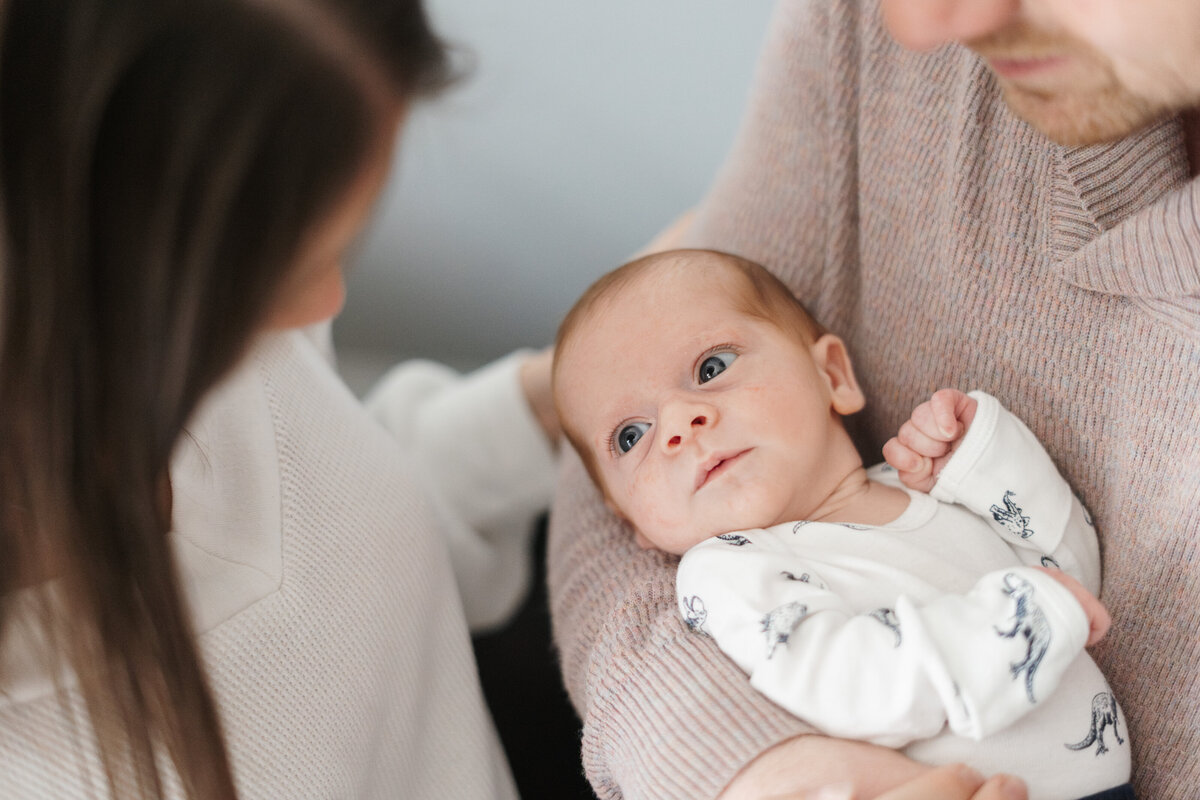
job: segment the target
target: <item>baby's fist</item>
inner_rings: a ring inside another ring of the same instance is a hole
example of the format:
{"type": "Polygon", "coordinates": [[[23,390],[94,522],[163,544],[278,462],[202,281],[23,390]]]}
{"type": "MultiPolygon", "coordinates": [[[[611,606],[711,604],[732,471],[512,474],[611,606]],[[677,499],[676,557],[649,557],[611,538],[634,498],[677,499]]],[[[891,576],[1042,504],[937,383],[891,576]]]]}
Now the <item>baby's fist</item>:
{"type": "Polygon", "coordinates": [[[914,409],[911,418],[902,425],[897,435],[884,444],[883,454],[887,462],[896,469],[904,485],[916,490],[927,492],[932,488],[940,471],[958,446],[974,418],[978,405],[977,401],[957,389],[942,389],[933,394],[932,398],[914,409]]]}

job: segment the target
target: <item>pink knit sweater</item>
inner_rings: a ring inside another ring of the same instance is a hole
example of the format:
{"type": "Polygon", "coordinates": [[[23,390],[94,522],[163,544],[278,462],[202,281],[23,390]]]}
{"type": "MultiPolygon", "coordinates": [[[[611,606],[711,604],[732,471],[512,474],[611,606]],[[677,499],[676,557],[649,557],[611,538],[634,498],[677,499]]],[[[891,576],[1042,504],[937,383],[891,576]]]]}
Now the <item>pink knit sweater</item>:
{"type": "MultiPolygon", "coordinates": [[[[1009,113],[982,62],[960,47],[913,55],[894,45],[878,24],[878,9],[866,0],[781,1],[772,25],[747,115],[733,152],[701,208],[686,244],[734,251],[768,265],[790,285],[826,325],[847,339],[869,399],[855,431],[868,464],[917,403],[940,386],[987,390],[1029,423],[1094,515],[1103,545],[1104,599],[1115,619],[1111,634],[1093,652],[1122,703],[1135,749],[1135,784],[1141,797],[1168,800],[1196,797],[1200,780],[1200,184],[1190,179],[1180,123],[1169,119],[1116,144],[1081,148],[1056,147],[1009,113]]],[[[745,762],[805,727],[750,689],[747,679],[709,642],[688,632],[673,604],[674,559],[638,550],[572,460],[567,467],[551,523],[550,581],[556,636],[569,693],[584,721],[583,756],[586,770],[600,797],[701,798],[715,796],[745,762]]]]}

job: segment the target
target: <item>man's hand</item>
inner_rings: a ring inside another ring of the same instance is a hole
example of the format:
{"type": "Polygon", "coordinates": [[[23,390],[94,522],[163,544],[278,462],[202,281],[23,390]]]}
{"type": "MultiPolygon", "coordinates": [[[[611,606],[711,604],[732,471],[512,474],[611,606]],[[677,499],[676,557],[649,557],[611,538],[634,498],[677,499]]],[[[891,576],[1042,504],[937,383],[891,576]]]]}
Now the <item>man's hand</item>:
{"type": "Polygon", "coordinates": [[[883,454],[887,462],[896,469],[903,484],[915,490],[926,492],[931,490],[942,468],[957,448],[974,418],[978,405],[976,400],[955,389],[942,389],[933,394],[930,400],[918,406],[913,412],[911,418],[902,425],[898,434],[884,445],[883,454]]]}
{"type": "MultiPolygon", "coordinates": [[[[932,770],[891,790],[875,796],[875,800],[1027,800],[1027,791],[1022,781],[1011,776],[997,775],[986,780],[977,771],[959,764],[952,764],[932,770]]],[[[866,800],[868,795],[856,794],[852,787],[829,786],[801,794],[776,796],[762,800],[866,800]]]]}
{"type": "Polygon", "coordinates": [[[781,743],[761,754],[744,768],[717,800],[1027,800],[1027,792],[1023,782],[1011,776],[996,775],[986,780],[975,770],[959,765],[949,765],[935,769],[910,760],[898,751],[862,742],[814,735],[805,735],[781,743]]]}
{"type": "Polygon", "coordinates": [[[1086,646],[1090,647],[1100,641],[1106,634],[1111,624],[1111,617],[1102,603],[1076,579],[1070,575],[1058,569],[1042,567],[1034,567],[1048,574],[1069,590],[1082,607],[1088,620],[1089,626],[1089,633],[1086,646]]]}

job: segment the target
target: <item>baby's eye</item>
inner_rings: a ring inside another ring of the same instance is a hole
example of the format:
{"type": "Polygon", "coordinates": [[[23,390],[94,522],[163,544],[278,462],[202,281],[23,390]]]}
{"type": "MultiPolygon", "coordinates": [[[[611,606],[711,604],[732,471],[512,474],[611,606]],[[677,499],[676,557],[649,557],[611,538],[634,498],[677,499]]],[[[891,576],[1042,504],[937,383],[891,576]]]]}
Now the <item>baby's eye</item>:
{"type": "Polygon", "coordinates": [[[642,437],[650,429],[650,424],[646,422],[634,422],[622,426],[617,433],[614,439],[615,446],[619,453],[624,454],[634,447],[642,437]]]}
{"type": "Polygon", "coordinates": [[[702,384],[707,382],[723,372],[738,358],[737,353],[730,351],[722,351],[706,357],[701,363],[698,369],[698,382],[702,384]]]}

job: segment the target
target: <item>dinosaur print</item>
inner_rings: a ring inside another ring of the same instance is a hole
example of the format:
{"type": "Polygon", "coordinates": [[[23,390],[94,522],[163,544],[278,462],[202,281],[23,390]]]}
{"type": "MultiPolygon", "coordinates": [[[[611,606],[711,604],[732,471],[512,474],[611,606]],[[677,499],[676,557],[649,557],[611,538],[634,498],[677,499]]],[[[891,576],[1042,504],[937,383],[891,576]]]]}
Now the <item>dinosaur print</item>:
{"type": "Polygon", "coordinates": [[[872,617],[888,628],[892,630],[895,636],[895,647],[899,647],[902,641],[902,636],[899,621],[894,611],[889,608],[879,608],[869,613],[868,616],[872,617]]]}
{"type": "Polygon", "coordinates": [[[793,601],[776,608],[764,616],[761,621],[761,631],[766,635],[767,643],[767,659],[772,658],[777,646],[781,644],[786,645],[792,632],[796,629],[807,614],[807,606],[798,602],[793,601]]]}
{"type": "Polygon", "coordinates": [[[1027,581],[1010,572],[1004,577],[1005,593],[1014,600],[1015,606],[1012,618],[1012,629],[1005,631],[996,626],[996,633],[1005,638],[1015,638],[1019,633],[1027,641],[1027,652],[1022,660],[1011,665],[1012,676],[1014,680],[1025,672],[1025,689],[1030,703],[1036,703],[1033,687],[1036,672],[1049,648],[1051,640],[1051,628],[1039,606],[1033,602],[1034,586],[1027,581]]]}
{"type": "Polygon", "coordinates": [[[818,578],[813,578],[809,573],[804,572],[799,575],[789,571],[784,570],[779,573],[786,580],[808,584],[822,590],[827,589],[826,585],[818,578]]]}
{"type": "Polygon", "coordinates": [[[1118,707],[1114,695],[1110,692],[1102,692],[1095,695],[1092,701],[1091,712],[1091,728],[1086,738],[1078,743],[1063,745],[1067,748],[1075,751],[1087,749],[1093,744],[1097,745],[1095,756],[1099,756],[1109,751],[1103,739],[1105,729],[1110,725],[1117,744],[1125,744],[1117,729],[1119,718],[1118,707]]]}
{"type": "Polygon", "coordinates": [[[1042,566],[1050,568],[1061,569],[1060,564],[1052,556],[1044,555],[1040,558],[1042,566]]]}
{"type": "Polygon", "coordinates": [[[682,608],[684,619],[690,631],[708,636],[703,627],[708,615],[705,605],[699,596],[694,595],[690,597],[681,599],[682,608]]]}
{"type": "Polygon", "coordinates": [[[1024,515],[1023,510],[1013,500],[1015,493],[1011,491],[1006,491],[1002,500],[1004,508],[994,504],[989,509],[995,520],[1003,525],[1007,530],[1023,539],[1029,539],[1035,532],[1027,526],[1031,519],[1024,515]]]}
{"type": "Polygon", "coordinates": [[[734,533],[717,534],[717,538],[733,546],[740,547],[751,543],[751,540],[744,536],[734,533]]]}

